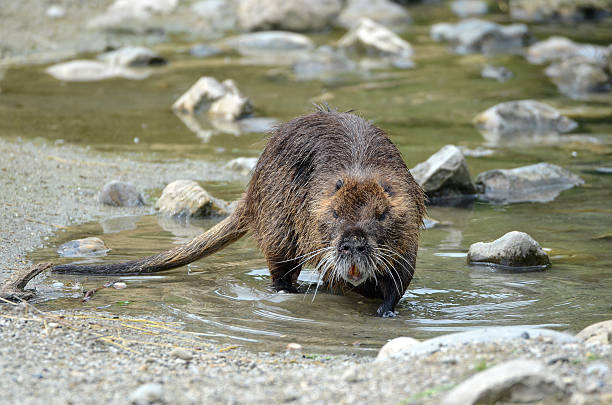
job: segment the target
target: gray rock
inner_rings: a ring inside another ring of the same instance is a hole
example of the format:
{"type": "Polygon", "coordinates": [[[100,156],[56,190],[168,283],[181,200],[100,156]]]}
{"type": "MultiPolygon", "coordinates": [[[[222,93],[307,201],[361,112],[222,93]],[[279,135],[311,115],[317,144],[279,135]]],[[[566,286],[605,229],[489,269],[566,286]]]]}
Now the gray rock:
{"type": "Polygon", "coordinates": [[[408,350],[408,348],[422,343],[416,339],[409,337],[398,337],[387,342],[380,350],[375,360],[376,362],[387,360],[392,358],[396,354],[408,350]]]}
{"type": "Polygon", "coordinates": [[[228,162],[224,167],[230,170],[237,171],[244,175],[249,174],[255,168],[258,158],[253,158],[239,157],[228,162]]]}
{"type": "MultiPolygon", "coordinates": [[[[587,366],[584,372],[588,375],[597,375],[601,377],[605,376],[609,373],[610,369],[608,365],[604,363],[600,362],[596,362],[587,366]]],[[[609,343],[612,343],[612,340],[610,340],[609,343]]]]}
{"type": "Polygon", "coordinates": [[[403,32],[411,22],[411,17],[407,10],[403,7],[388,0],[348,0],[344,8],[337,19],[337,24],[345,28],[350,29],[357,25],[362,18],[368,18],[391,29],[396,32],[403,32]]]}
{"type": "Polygon", "coordinates": [[[307,51],[315,48],[315,44],[311,39],[304,35],[286,31],[261,31],[261,32],[245,34],[228,38],[223,42],[228,46],[243,54],[248,55],[260,53],[274,52],[307,51]]]}
{"type": "Polygon", "coordinates": [[[57,249],[57,253],[62,257],[88,257],[101,256],[105,255],[110,249],[106,247],[103,241],[96,237],[90,237],[86,238],[69,241],[63,244],[57,249]]]}
{"type": "Polygon", "coordinates": [[[568,395],[565,391],[562,383],[550,373],[542,363],[531,360],[512,360],[497,365],[473,376],[454,388],[443,397],[441,404],[446,405],[466,405],[503,402],[508,403],[531,403],[545,399],[559,403],[568,395]]]}
{"type": "Polygon", "coordinates": [[[468,264],[493,264],[508,267],[530,268],[537,267],[544,268],[550,265],[550,261],[547,254],[533,238],[524,232],[514,231],[507,233],[498,239],[490,243],[480,242],[475,243],[470,246],[467,257],[468,264]]]}
{"type": "Polygon", "coordinates": [[[203,19],[205,23],[213,27],[217,31],[225,31],[236,30],[237,22],[237,13],[236,9],[237,5],[237,0],[203,0],[193,4],[192,3],[191,10],[203,19]]]}
{"type": "Polygon", "coordinates": [[[121,66],[111,65],[102,62],[89,60],[73,60],[75,61],[66,62],[50,66],[45,71],[58,80],[67,81],[85,82],[90,81],[96,81],[118,77],[122,78],[140,80],[144,79],[149,76],[149,72],[138,72],[121,66]]]}
{"type": "Polygon", "coordinates": [[[597,20],[609,15],[611,5],[609,1],[594,0],[576,0],[570,1],[548,0],[509,0],[509,7],[510,16],[514,19],[531,22],[569,22],[573,23],[592,20],[597,20]]]}
{"type": "Polygon", "coordinates": [[[588,343],[612,344],[612,320],[607,320],[590,325],[585,328],[578,333],[576,337],[588,343]]]}
{"type": "Polygon", "coordinates": [[[496,80],[500,82],[504,82],[510,79],[514,76],[512,72],[506,68],[502,66],[493,66],[488,64],[483,67],[481,71],[481,75],[483,78],[487,78],[496,80]]]}
{"type": "Polygon", "coordinates": [[[476,193],[476,189],[473,183],[465,160],[459,148],[453,145],[446,145],[424,162],[420,163],[410,170],[417,183],[423,188],[430,200],[430,203],[451,202],[468,198],[472,198],[476,193]]]}
{"type": "Polygon", "coordinates": [[[167,14],[172,12],[178,4],[178,0],[116,0],[113,4],[109,6],[105,12],[95,17],[88,22],[87,27],[95,29],[100,28],[106,29],[109,28],[120,28],[123,23],[131,21],[142,21],[150,19],[153,15],[160,14],[167,14]]]}
{"type": "Polygon", "coordinates": [[[348,58],[344,53],[327,46],[322,46],[312,53],[304,56],[293,64],[292,69],[298,80],[310,80],[314,79],[331,80],[342,74],[351,73],[357,71],[357,63],[348,58]]]}
{"type": "Polygon", "coordinates": [[[104,204],[114,206],[129,206],[127,207],[141,206],[145,204],[142,194],[131,184],[120,181],[111,181],[104,185],[98,194],[98,201],[104,204]]]}
{"type": "Polygon", "coordinates": [[[106,63],[114,66],[131,67],[137,67],[158,65],[162,65],[166,63],[166,60],[153,51],[147,48],[134,46],[126,46],[113,51],[104,53],[98,56],[98,59],[106,63]]]}
{"type": "Polygon", "coordinates": [[[551,65],[545,70],[546,75],[555,83],[561,93],[573,99],[581,99],[588,98],[589,94],[605,92],[610,89],[611,79],[603,68],[597,64],[581,57],[573,57],[551,65]]]}
{"type": "Polygon", "coordinates": [[[584,184],[583,180],[576,175],[558,166],[547,163],[540,163],[512,169],[487,171],[477,175],[476,186],[479,192],[479,198],[492,203],[503,204],[523,202],[548,202],[553,200],[563,191],[584,184]]]}
{"type": "Polygon", "coordinates": [[[501,103],[494,106],[481,113],[474,118],[474,123],[489,143],[494,145],[515,144],[519,141],[530,142],[531,139],[537,140],[538,136],[569,132],[575,129],[578,125],[575,121],[565,117],[558,111],[549,105],[532,100],[522,100],[501,103]]]}
{"type": "Polygon", "coordinates": [[[190,351],[183,349],[177,348],[175,349],[174,349],[169,353],[171,357],[180,359],[185,361],[189,361],[193,360],[193,355],[190,351]]]}
{"type": "Polygon", "coordinates": [[[537,42],[526,49],[525,56],[530,63],[540,64],[549,62],[562,60],[574,57],[580,57],[603,66],[607,63],[609,52],[606,47],[588,44],[577,43],[567,38],[558,36],[553,36],[545,40],[537,42]]]}
{"type": "Polygon", "coordinates": [[[387,28],[367,18],[364,18],[338,41],[338,46],[343,49],[358,52],[362,52],[369,56],[373,56],[378,57],[383,56],[402,57],[410,57],[413,53],[412,46],[387,28]]]}
{"type": "Polygon", "coordinates": [[[160,198],[156,203],[155,207],[160,213],[177,218],[196,217],[204,217],[214,215],[227,215],[227,202],[210,196],[197,182],[190,180],[176,180],[165,187],[160,198]]]}
{"type": "Polygon", "coordinates": [[[495,342],[500,342],[514,340],[521,340],[527,338],[532,339],[540,337],[546,337],[557,343],[575,343],[578,341],[574,336],[564,333],[542,328],[533,328],[522,326],[502,326],[498,327],[490,327],[449,334],[426,340],[418,344],[410,345],[404,350],[397,352],[391,356],[400,359],[407,359],[412,356],[425,356],[438,351],[446,347],[458,347],[470,344],[485,344],[495,342]]]}
{"type": "Polygon", "coordinates": [[[237,13],[239,26],[246,31],[254,31],[276,29],[295,31],[319,31],[328,28],[342,9],[343,4],[342,0],[239,0],[237,13]]]}
{"type": "Polygon", "coordinates": [[[184,94],[171,106],[176,113],[193,114],[208,110],[214,116],[229,120],[234,120],[251,112],[252,107],[249,99],[243,96],[238,89],[234,81],[229,79],[220,83],[215,79],[211,77],[202,77],[184,94]]]}
{"type": "Polygon", "coordinates": [[[137,405],[146,405],[157,402],[161,402],[163,395],[163,388],[161,384],[155,383],[147,383],[141,385],[129,395],[129,399],[130,403],[137,405]]]}
{"type": "Polygon", "coordinates": [[[455,15],[461,18],[466,18],[466,17],[483,15],[487,13],[488,9],[488,5],[486,1],[478,0],[456,0],[451,3],[451,9],[455,15]]]}
{"type": "Polygon", "coordinates": [[[205,44],[196,44],[190,48],[190,54],[196,57],[203,58],[220,54],[222,50],[214,46],[205,44]]]}
{"type": "Polygon", "coordinates": [[[449,23],[439,23],[432,26],[430,32],[432,39],[439,42],[449,42],[456,52],[461,54],[472,53],[483,53],[487,54],[496,53],[511,53],[519,51],[524,45],[526,41],[528,33],[527,27],[523,24],[513,24],[504,26],[484,20],[471,18],[459,22],[455,24],[449,23]]]}

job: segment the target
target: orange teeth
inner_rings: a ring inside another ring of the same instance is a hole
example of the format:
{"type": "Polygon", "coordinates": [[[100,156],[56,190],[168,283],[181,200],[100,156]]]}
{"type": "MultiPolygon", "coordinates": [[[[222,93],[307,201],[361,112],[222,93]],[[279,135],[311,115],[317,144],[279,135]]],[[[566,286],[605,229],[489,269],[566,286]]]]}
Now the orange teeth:
{"type": "Polygon", "coordinates": [[[357,269],[356,265],[353,264],[350,268],[349,272],[348,273],[349,277],[350,277],[355,280],[360,278],[361,277],[360,273],[357,269]]]}

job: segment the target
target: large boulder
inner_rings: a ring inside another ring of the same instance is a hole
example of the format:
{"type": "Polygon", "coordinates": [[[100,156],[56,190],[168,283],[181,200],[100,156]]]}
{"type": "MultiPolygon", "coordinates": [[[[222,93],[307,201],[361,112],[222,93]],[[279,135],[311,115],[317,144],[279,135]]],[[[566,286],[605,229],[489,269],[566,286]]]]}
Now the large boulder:
{"type": "Polygon", "coordinates": [[[247,115],[253,110],[249,99],[243,96],[238,89],[234,81],[229,79],[220,83],[215,79],[211,77],[202,77],[184,94],[171,106],[174,112],[185,114],[196,114],[207,110],[211,116],[225,120],[232,121],[247,115]]]}
{"type": "Polygon", "coordinates": [[[126,206],[131,207],[144,205],[144,199],[141,193],[132,184],[120,181],[112,181],[105,184],[98,193],[98,201],[106,205],[117,206],[126,206]]]}
{"type": "Polygon", "coordinates": [[[447,145],[431,156],[424,162],[420,163],[410,170],[417,183],[423,188],[429,198],[429,202],[433,204],[461,203],[464,199],[472,199],[476,193],[476,189],[472,180],[465,160],[459,148],[453,145],[447,145]]]}
{"type": "Polygon", "coordinates": [[[492,203],[503,204],[523,202],[548,202],[553,200],[563,191],[584,184],[583,180],[578,176],[558,166],[547,163],[540,163],[506,170],[492,170],[484,172],[478,175],[476,181],[476,186],[479,192],[479,198],[492,203]]]}
{"type": "Polygon", "coordinates": [[[224,40],[224,44],[245,55],[249,55],[261,53],[278,52],[283,53],[297,51],[308,51],[315,48],[315,44],[311,39],[304,35],[286,31],[263,31],[261,32],[251,33],[230,37],[224,40]]]}
{"type": "Polygon", "coordinates": [[[367,56],[384,57],[410,57],[413,53],[412,46],[387,28],[367,18],[363,18],[348,32],[338,41],[338,46],[349,51],[365,53],[367,56]]]}
{"type": "Polygon", "coordinates": [[[462,54],[473,53],[483,53],[487,54],[498,53],[515,53],[522,49],[528,37],[528,30],[526,25],[522,24],[513,24],[504,26],[484,20],[473,18],[469,18],[456,23],[439,23],[432,25],[430,32],[432,39],[439,42],[448,42],[454,48],[455,52],[462,54]]]}
{"type": "Polygon", "coordinates": [[[341,10],[343,5],[342,0],[239,0],[237,14],[239,26],[246,31],[272,30],[305,31],[319,31],[330,27],[332,23],[341,10]]]}
{"type": "Polygon", "coordinates": [[[569,393],[565,390],[564,385],[560,380],[552,375],[543,364],[537,361],[518,359],[504,362],[479,373],[471,377],[454,388],[443,397],[440,403],[442,405],[466,405],[502,403],[544,403],[565,403],[569,398],[569,393]]]}
{"type": "Polygon", "coordinates": [[[573,23],[600,19],[610,14],[612,7],[612,1],[608,0],[509,0],[509,7],[510,16],[514,19],[531,22],[569,22],[573,23]]]}
{"type": "Polygon", "coordinates": [[[507,233],[498,239],[490,243],[480,242],[475,243],[470,246],[467,257],[467,262],[471,264],[489,264],[498,265],[506,267],[532,268],[534,267],[543,268],[550,265],[550,261],[548,256],[537,242],[529,235],[523,232],[515,231],[507,233]]]}
{"type": "Polygon", "coordinates": [[[388,0],[348,0],[345,7],[337,18],[337,24],[348,29],[352,28],[359,23],[362,18],[368,18],[391,29],[396,32],[403,32],[411,22],[411,18],[407,10],[403,7],[388,0]]]}
{"type": "Polygon", "coordinates": [[[75,60],[50,66],[45,71],[55,78],[62,81],[69,81],[80,82],[97,81],[114,78],[121,78],[138,80],[142,80],[149,76],[149,72],[145,71],[136,71],[122,66],[114,65],[98,61],[88,60],[75,60]]]}
{"type": "Polygon", "coordinates": [[[155,207],[160,213],[177,218],[198,217],[205,217],[215,215],[226,215],[228,212],[228,204],[224,201],[213,197],[207,192],[197,183],[191,180],[176,180],[165,187],[159,200],[156,202],[155,207]]]}
{"type": "Polygon", "coordinates": [[[545,40],[537,42],[527,48],[525,54],[526,59],[532,63],[539,64],[568,59],[574,57],[579,57],[600,65],[606,65],[610,52],[606,47],[589,44],[577,43],[567,38],[558,36],[553,36],[545,40]]]}
{"type": "Polygon", "coordinates": [[[110,52],[106,52],[98,56],[98,59],[108,64],[113,65],[127,67],[138,67],[147,66],[162,65],[166,63],[166,60],[150,49],[142,47],[132,46],[126,46],[110,52]]]}
{"type": "Polygon", "coordinates": [[[611,79],[608,75],[603,67],[584,58],[580,57],[574,57],[550,65],[545,71],[546,75],[553,81],[561,93],[573,99],[583,99],[588,98],[590,94],[606,92],[610,89],[611,79]]]}
{"type": "Polygon", "coordinates": [[[532,100],[522,100],[500,103],[477,115],[474,119],[474,124],[488,142],[495,145],[511,144],[518,140],[529,142],[530,138],[536,139],[540,136],[570,132],[578,126],[576,122],[564,116],[558,111],[549,105],[532,100]]]}

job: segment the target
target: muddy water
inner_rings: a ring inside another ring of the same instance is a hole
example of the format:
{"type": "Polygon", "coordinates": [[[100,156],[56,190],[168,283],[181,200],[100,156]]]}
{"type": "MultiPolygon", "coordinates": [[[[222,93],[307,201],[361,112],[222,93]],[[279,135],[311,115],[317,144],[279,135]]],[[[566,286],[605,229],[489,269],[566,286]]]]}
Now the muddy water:
{"type": "MultiPolygon", "coordinates": [[[[612,123],[610,99],[579,103],[561,96],[544,75],[542,66],[529,65],[519,56],[450,55],[445,46],[429,41],[428,20],[416,12],[414,27],[406,36],[416,48],[416,69],[376,71],[364,77],[348,76],[329,82],[292,80],[287,68],[244,63],[237,57],[198,60],[183,52],[189,43],[166,44],[159,49],[171,62],[144,81],[110,80],[94,83],[61,83],[43,73],[43,66],[7,70],[1,85],[0,134],[7,137],[43,138],[90,146],[98,150],[141,152],[144,159],[150,151],[169,159],[192,158],[222,164],[237,156],[257,157],[265,142],[265,135],[257,132],[241,135],[215,134],[204,142],[168,110],[171,103],[202,75],[235,79],[240,89],[254,101],[256,116],[284,120],[311,110],[311,102],[325,101],[341,109],[354,109],[388,131],[411,167],[449,143],[475,148],[485,142],[470,122],[475,114],[499,102],[532,97],[571,113],[583,109],[599,112],[587,118],[576,117],[580,124],[577,133],[596,137],[600,143],[576,142],[525,148],[497,148],[493,156],[466,159],[473,176],[487,169],[515,167],[545,161],[563,166],[586,179],[585,187],[564,192],[553,203],[498,206],[479,203],[467,208],[429,208],[429,215],[446,225],[423,232],[416,276],[398,308],[400,317],[385,321],[372,316],[379,303],[359,296],[339,296],[315,290],[316,275],[305,272],[301,275],[302,294],[287,295],[270,292],[265,262],[249,237],[210,257],[181,268],[150,276],[124,277],[128,289],[102,291],[84,305],[69,285],[77,283],[89,288],[103,284],[105,279],[69,276],[49,278],[48,284],[58,281],[67,285],[49,294],[50,299],[39,304],[45,309],[84,309],[128,316],[158,314],[173,317],[210,340],[265,350],[282,350],[288,341],[306,345],[311,352],[370,352],[398,334],[424,338],[450,332],[491,325],[529,325],[576,331],[588,324],[611,317],[612,259],[610,239],[599,237],[612,232],[612,176],[596,173],[597,168],[611,165],[612,123]],[[465,264],[465,254],[472,242],[492,240],[513,229],[527,232],[549,250],[554,267],[544,272],[514,274],[465,264]],[[480,67],[486,62],[507,67],[517,76],[504,84],[479,78],[480,67]]],[[[56,247],[67,240],[88,236],[101,236],[112,250],[104,260],[127,260],[154,253],[185,241],[214,224],[214,220],[180,224],[154,216],[113,218],[63,231],[46,248],[31,255],[32,260],[57,260],[56,247]]],[[[582,41],[610,43],[612,30],[606,25],[562,28],[554,32],[582,41]]],[[[229,200],[238,197],[247,179],[240,183],[203,184],[215,195],[229,200]]],[[[549,27],[532,28],[534,34],[544,37],[552,34],[549,27]]],[[[324,44],[339,33],[314,38],[324,44]]]]}

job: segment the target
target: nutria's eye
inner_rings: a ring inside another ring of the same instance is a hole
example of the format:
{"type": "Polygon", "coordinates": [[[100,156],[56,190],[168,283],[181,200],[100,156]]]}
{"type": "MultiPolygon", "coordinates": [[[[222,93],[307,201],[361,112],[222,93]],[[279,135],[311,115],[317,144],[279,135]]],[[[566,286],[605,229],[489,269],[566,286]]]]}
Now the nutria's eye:
{"type": "Polygon", "coordinates": [[[392,192],[390,186],[386,184],[382,184],[382,185],[384,192],[390,195],[392,195],[392,192]]]}
{"type": "Polygon", "coordinates": [[[388,213],[388,209],[384,211],[383,212],[383,213],[379,215],[377,219],[380,221],[384,220],[387,217],[388,213]]]}
{"type": "Polygon", "coordinates": [[[336,210],[332,210],[332,214],[334,218],[338,218],[339,216],[336,210]]]}
{"type": "Polygon", "coordinates": [[[340,189],[343,185],[343,181],[341,180],[342,179],[338,180],[335,187],[336,189],[336,191],[340,189]]]}

